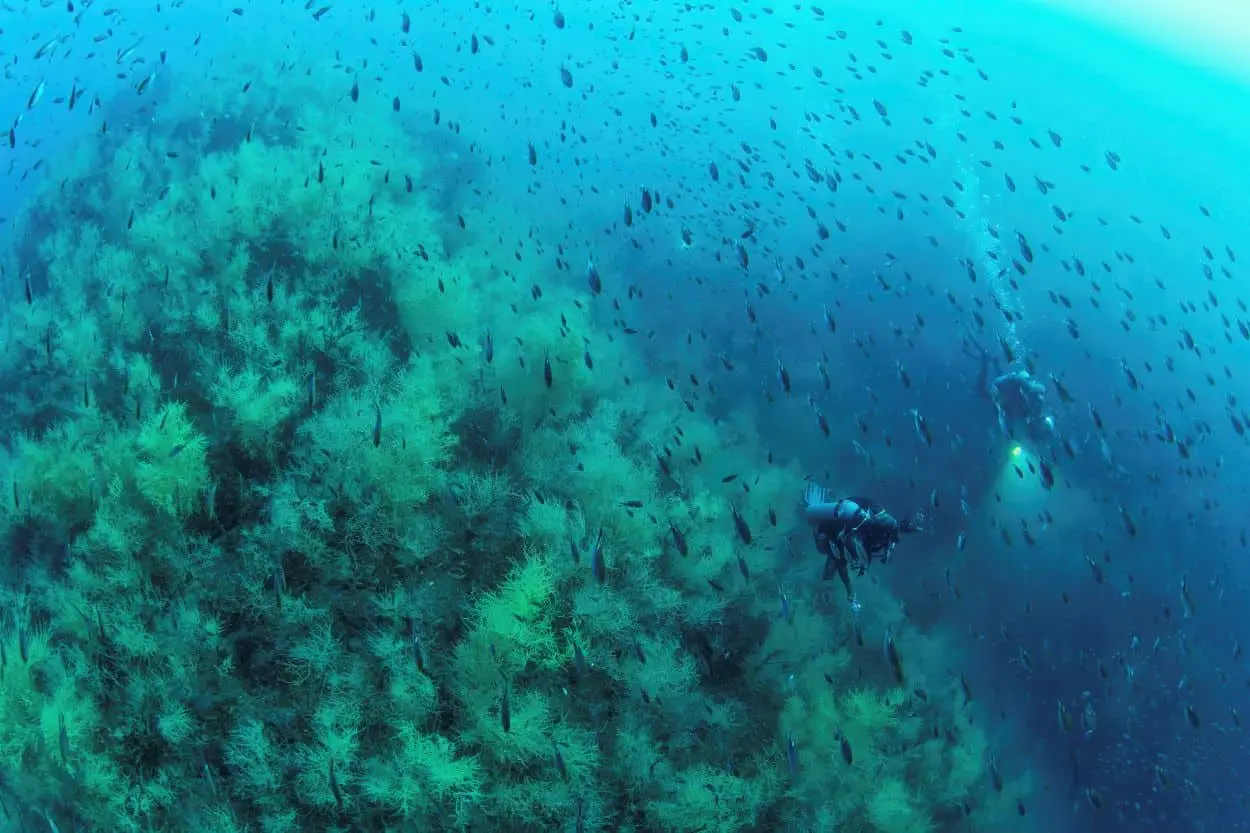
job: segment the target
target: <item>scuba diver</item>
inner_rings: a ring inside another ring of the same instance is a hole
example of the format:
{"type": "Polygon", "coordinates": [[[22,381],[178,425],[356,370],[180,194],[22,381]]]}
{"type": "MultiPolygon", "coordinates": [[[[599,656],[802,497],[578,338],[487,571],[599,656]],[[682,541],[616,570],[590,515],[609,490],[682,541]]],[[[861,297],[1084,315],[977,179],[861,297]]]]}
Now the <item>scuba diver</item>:
{"type": "Polygon", "coordinates": [[[1046,387],[1022,366],[1004,371],[1001,359],[982,345],[970,332],[966,332],[962,341],[963,354],[980,362],[975,388],[978,396],[989,399],[995,406],[999,427],[1007,437],[1035,448],[1046,448],[1056,439],[1055,420],[1046,407],[1046,387]]]}
{"type": "Polygon", "coordinates": [[[804,500],[804,513],[807,521],[813,525],[816,548],[827,557],[821,579],[829,580],[836,574],[841,580],[847,592],[848,601],[858,610],[858,605],[851,587],[850,572],[853,568],[862,577],[871,561],[878,558],[887,563],[891,560],[901,534],[921,531],[924,516],[918,513],[911,518],[899,521],[874,500],[863,497],[833,499],[825,489],[814,484],[807,487],[804,500]]]}
{"type": "Polygon", "coordinates": [[[998,412],[998,423],[1004,434],[1014,440],[1025,443],[1036,449],[1046,449],[1056,439],[1055,422],[1046,405],[1046,388],[1044,384],[1032,376],[1027,369],[1019,368],[1000,375],[993,380],[990,388],[991,398],[998,412]]]}

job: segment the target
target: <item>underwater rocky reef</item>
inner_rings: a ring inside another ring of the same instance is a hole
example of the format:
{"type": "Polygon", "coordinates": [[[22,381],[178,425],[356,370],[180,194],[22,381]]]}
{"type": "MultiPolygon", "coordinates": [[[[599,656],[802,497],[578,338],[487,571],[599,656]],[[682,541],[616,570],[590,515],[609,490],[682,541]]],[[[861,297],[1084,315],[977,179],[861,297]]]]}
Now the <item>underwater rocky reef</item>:
{"type": "Polygon", "coordinates": [[[883,588],[864,584],[865,611],[857,616],[837,593],[778,589],[777,568],[807,544],[799,515],[804,472],[766,448],[748,415],[715,414],[695,386],[675,394],[616,320],[612,298],[623,286],[591,287],[554,252],[522,260],[452,208],[459,174],[429,136],[400,130],[384,103],[361,102],[348,121],[338,115],[343,90],[257,68],[246,100],[204,111],[168,96],[159,121],[142,131],[110,131],[72,147],[20,218],[5,257],[9,291],[0,411],[14,429],[0,465],[0,526],[12,561],[0,601],[0,806],[13,829],[245,831],[337,830],[850,831],[881,833],[1018,830],[1030,795],[1028,772],[999,773],[972,693],[942,658],[942,641],[911,623],[883,588]]]}

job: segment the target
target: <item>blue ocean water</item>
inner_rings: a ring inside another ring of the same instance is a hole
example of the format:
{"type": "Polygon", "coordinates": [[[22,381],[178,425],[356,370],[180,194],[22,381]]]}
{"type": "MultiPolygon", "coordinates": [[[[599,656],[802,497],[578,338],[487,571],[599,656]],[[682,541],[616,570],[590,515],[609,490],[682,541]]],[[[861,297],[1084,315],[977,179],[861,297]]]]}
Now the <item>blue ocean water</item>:
{"type": "MultiPolygon", "coordinates": [[[[734,505],[783,476],[793,496],[758,509],[741,598],[716,606],[703,579],[654,624],[635,602],[637,632],[596,661],[614,669],[661,634],[697,631],[695,608],[756,647],[779,640],[778,590],[819,614],[835,653],[849,627],[870,643],[851,659],[855,682],[886,680],[881,634],[906,631],[926,682],[903,685],[914,698],[960,691],[922,733],[983,732],[1007,791],[988,774],[914,830],[1237,830],[1245,827],[1245,657],[1244,384],[1250,317],[1241,281],[1250,171],[1245,87],[1232,78],[1037,3],[955,3],[491,5],[487,4],[14,3],[3,12],[4,222],[7,460],[17,460],[5,580],[10,663],[29,607],[70,645],[93,627],[89,595],[48,595],[90,553],[108,466],[63,489],[47,487],[46,519],[29,514],[21,435],[42,438],[64,417],[77,426],[74,443],[116,453],[78,406],[124,426],[137,401],[126,351],[152,355],[154,393],[134,422],[184,399],[205,439],[213,499],[171,528],[153,507],[151,542],[201,536],[248,563],[259,533],[235,538],[212,500],[237,482],[237,525],[284,531],[273,508],[287,485],[312,501],[336,475],[293,437],[307,437],[345,470],[390,440],[398,381],[351,377],[376,358],[364,348],[340,360],[316,327],[286,340],[274,321],[267,354],[234,338],[204,351],[200,299],[237,267],[249,288],[224,291],[227,324],[323,279],[393,344],[406,329],[416,356],[463,340],[473,355],[438,365],[419,386],[451,401],[481,387],[524,435],[565,407],[493,380],[485,350],[515,351],[531,381],[544,360],[562,376],[566,358],[515,311],[541,319],[541,297],[560,298],[559,338],[594,320],[595,398],[626,402],[673,391],[650,407],[703,416],[726,446],[711,464],[734,505]],[[127,260],[116,291],[99,254],[65,267],[52,240],[92,224],[114,245],[171,198],[188,253],[229,223],[191,190],[226,192],[251,176],[256,193],[288,187],[262,221],[229,220],[251,263],[198,253],[178,261],[127,260]],[[797,511],[805,481],[878,500],[901,518],[922,511],[925,529],[855,582],[862,610],[849,611],[797,511]],[[451,313],[433,291],[392,314],[391,255],[330,265],[304,238],[239,231],[282,227],[283,202],[335,252],[390,218],[407,174],[435,219],[398,225],[377,250],[442,252],[447,285],[478,287],[451,313]],[[215,372],[298,363],[282,402],[302,401],[311,371],[312,406],[258,430],[277,453],[233,456],[247,441],[241,407],[221,405],[215,372]],[[1057,432],[1051,443],[1005,436],[985,384],[980,349],[993,374],[1026,366],[1043,385],[1057,432]],[[259,146],[295,149],[303,172],[278,186],[241,166],[195,164],[259,146]],[[316,414],[334,396],[360,435],[336,444],[316,414]],[[320,206],[305,195],[377,170],[387,174],[320,206]],[[70,298],[59,293],[56,275],[91,271],[94,288],[70,298]],[[603,280],[603,297],[587,289],[588,262],[603,280]],[[731,436],[760,452],[730,458],[731,436]]],[[[587,779],[583,798],[550,797],[558,822],[505,821],[461,798],[411,816],[368,809],[366,754],[343,751],[313,785],[296,763],[259,798],[241,780],[236,732],[203,716],[163,771],[183,803],[150,800],[149,829],[272,829],[281,804],[306,829],[702,829],[658,822],[646,789],[587,779]],[[205,822],[209,801],[228,807],[240,827],[205,822]]],[[[36,793],[26,792],[39,752],[17,744],[5,760],[5,825],[101,830],[76,793],[74,765],[36,793]]],[[[318,599],[349,634],[355,603],[388,584],[443,581],[409,565],[372,583],[295,568],[286,555],[265,588],[318,599]]],[[[785,771],[788,685],[817,668],[815,640],[776,667],[739,658],[761,699],[744,710],[785,771]]],[[[880,815],[827,820],[808,784],[732,821],[708,819],[706,829],[890,830],[880,815]]],[[[458,591],[426,633],[437,665],[473,643],[451,614],[499,586],[515,551],[481,574],[450,560],[458,591]]],[[[486,731],[462,726],[478,699],[446,683],[446,735],[504,781],[575,742],[552,739],[529,757],[491,759],[486,731]]],[[[757,766],[742,748],[665,719],[669,744],[717,772],[757,766]]],[[[503,669],[503,711],[556,695],[561,676],[535,681],[534,662],[503,669]]],[[[116,735],[104,716],[90,733],[59,732],[51,704],[38,717],[48,749],[105,749],[116,735]]],[[[660,487],[644,503],[664,537],[700,515],[660,487]]],[[[503,517],[474,521],[470,542],[520,527],[528,504],[511,494],[503,517]]],[[[373,498],[344,486],[325,524],[347,530],[373,498]]],[[[582,730],[641,705],[604,684],[612,715],[564,709],[582,730]]],[[[644,549],[629,511],[608,525],[619,549],[644,549]]],[[[805,753],[840,764],[831,736],[794,742],[805,753]]],[[[412,478],[406,441],[379,481],[412,478]]],[[[569,420],[550,432],[576,447],[596,443],[569,420]]],[[[402,502],[436,506],[443,474],[402,502]]],[[[393,551],[343,534],[328,550],[393,551]]],[[[662,461],[681,442],[638,430],[662,461]]],[[[589,511],[572,535],[575,549],[595,540],[589,511]]],[[[578,601],[567,618],[608,618],[607,610],[578,601]]],[[[219,587],[196,598],[207,610],[238,594],[219,587]]],[[[540,466],[498,462],[519,484],[540,466]]],[[[462,419],[454,430],[466,448],[479,431],[462,419]]],[[[536,459],[557,447],[518,441],[536,459]]],[[[200,492],[171,498],[176,517],[200,492]]],[[[230,699],[240,712],[270,695],[230,699]]],[[[181,444],[156,456],[184,461],[181,444]]]]}

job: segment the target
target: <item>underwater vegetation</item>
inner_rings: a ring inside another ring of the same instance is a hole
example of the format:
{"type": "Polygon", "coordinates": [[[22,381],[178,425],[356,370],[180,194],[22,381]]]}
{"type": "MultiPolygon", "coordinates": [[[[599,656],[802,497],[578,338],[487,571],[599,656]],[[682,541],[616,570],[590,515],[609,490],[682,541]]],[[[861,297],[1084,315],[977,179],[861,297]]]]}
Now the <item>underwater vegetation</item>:
{"type": "Polygon", "coordinates": [[[1030,794],[1028,774],[998,770],[967,687],[940,661],[941,647],[877,587],[863,621],[840,600],[776,589],[805,479],[796,461],[776,459],[745,417],[715,417],[650,374],[636,347],[614,327],[611,294],[533,258],[519,264],[490,257],[491,230],[468,228],[438,197],[452,187],[425,143],[361,101],[350,124],[335,115],[343,91],[256,67],[246,105],[201,113],[165,100],[162,120],[140,134],[107,133],[67,151],[62,182],[47,185],[16,222],[3,362],[0,411],[15,431],[0,463],[0,532],[12,560],[0,603],[0,806],[8,823],[31,829],[138,831],[435,830],[836,830],[890,833],[1018,829],[1030,794]],[[890,663],[884,640],[893,639],[902,662],[890,663]]]}

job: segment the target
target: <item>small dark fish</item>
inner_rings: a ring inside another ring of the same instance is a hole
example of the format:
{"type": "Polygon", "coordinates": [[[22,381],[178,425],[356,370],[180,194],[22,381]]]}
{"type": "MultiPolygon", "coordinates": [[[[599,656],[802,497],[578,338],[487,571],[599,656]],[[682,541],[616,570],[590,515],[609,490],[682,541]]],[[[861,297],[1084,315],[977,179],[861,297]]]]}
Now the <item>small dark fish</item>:
{"type": "Polygon", "coordinates": [[[739,539],[746,545],[750,545],[753,540],[753,536],[749,526],[737,508],[738,507],[731,507],[733,523],[739,539]]]}
{"type": "Polygon", "coordinates": [[[904,675],[901,657],[894,640],[892,630],[888,628],[884,639],[884,652],[893,674],[896,683],[901,685],[904,681],[904,675]]]}
{"type": "Polygon", "coordinates": [[[606,580],[606,564],[605,557],[603,553],[602,536],[602,530],[600,530],[592,544],[592,574],[597,583],[603,585],[606,580]]]}
{"type": "Polygon", "coordinates": [[[601,294],[603,287],[601,278],[597,268],[592,261],[588,261],[586,272],[588,285],[593,295],[597,296],[601,294]]]}
{"type": "Polygon", "coordinates": [[[510,696],[509,687],[506,679],[503,683],[503,688],[500,712],[501,726],[505,733],[510,732],[511,725],[510,696]]]}
{"type": "Polygon", "coordinates": [[[274,566],[272,573],[272,583],[276,605],[280,610],[283,604],[283,600],[286,594],[286,586],[285,573],[282,565],[280,562],[274,566]]]}
{"type": "Polygon", "coordinates": [[[331,758],[329,764],[329,785],[333,796],[335,800],[337,810],[341,813],[344,805],[342,793],[338,782],[336,773],[335,760],[331,758]]]}
{"type": "Polygon", "coordinates": [[[68,764],[70,755],[70,747],[65,718],[63,713],[58,713],[58,722],[59,748],[63,763],[68,764]]]}
{"type": "Polygon", "coordinates": [[[841,754],[846,764],[849,765],[853,764],[853,752],[849,741],[845,735],[839,730],[837,735],[839,740],[841,754]]]}
{"type": "Polygon", "coordinates": [[[568,774],[565,762],[557,743],[552,739],[553,757],[556,769],[562,780],[568,781],[568,774]]]}
{"type": "Polygon", "coordinates": [[[176,457],[185,449],[186,445],[185,443],[179,443],[172,448],[167,456],[171,459],[176,457]]]}
{"type": "Polygon", "coordinates": [[[1072,731],[1073,725],[1073,720],[1070,711],[1060,698],[1057,702],[1057,723],[1062,733],[1068,734],[1072,731]]]}
{"type": "Polygon", "coordinates": [[[736,555],[737,563],[739,571],[745,580],[750,581],[750,574],[749,567],[742,554],[739,551],[736,555]]]}
{"type": "Polygon", "coordinates": [[[545,386],[549,389],[553,387],[553,373],[549,355],[544,357],[543,376],[545,386]]]}
{"type": "Polygon", "coordinates": [[[681,556],[685,557],[689,555],[688,543],[683,532],[670,522],[670,531],[673,539],[674,545],[681,556]]]}
{"type": "Polygon", "coordinates": [[[932,446],[933,442],[933,438],[928,427],[927,422],[917,409],[912,411],[916,435],[928,446],[932,446]]]}
{"type": "Polygon", "coordinates": [[[1042,485],[1045,489],[1050,490],[1054,485],[1055,481],[1053,471],[1045,460],[1039,460],[1039,474],[1042,485]]]}
{"type": "Polygon", "coordinates": [[[420,643],[418,635],[414,631],[411,635],[411,644],[415,667],[422,675],[427,673],[424,655],[420,643]]]}
{"type": "Polygon", "coordinates": [[[787,762],[790,775],[793,777],[798,774],[799,764],[797,746],[793,731],[790,731],[787,736],[787,762]]]}
{"type": "Polygon", "coordinates": [[[576,642],[572,643],[574,655],[574,666],[577,677],[581,677],[585,675],[587,667],[586,659],[582,650],[576,642]]]}
{"type": "Polygon", "coordinates": [[[375,424],[372,436],[373,446],[380,447],[382,435],[382,413],[380,407],[380,403],[375,403],[375,424]]]}
{"type": "Polygon", "coordinates": [[[494,354],[494,347],[493,338],[491,332],[488,330],[485,334],[483,348],[483,355],[487,364],[491,364],[493,362],[494,354]]]}
{"type": "Polygon", "coordinates": [[[825,415],[818,409],[814,409],[818,422],[818,426],[820,430],[825,437],[831,436],[831,427],[825,415]]]}
{"type": "Polygon", "coordinates": [[[1131,390],[1135,391],[1140,389],[1140,383],[1135,374],[1129,366],[1126,359],[1121,359],[1121,367],[1127,381],[1131,390]]]}

